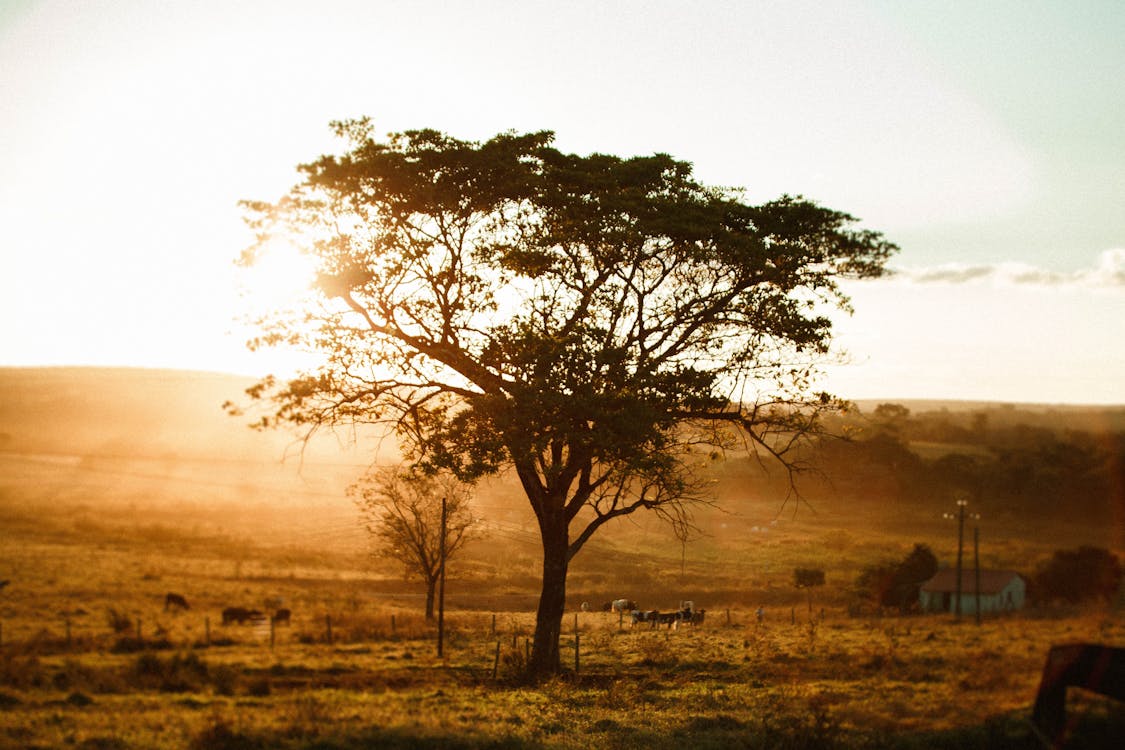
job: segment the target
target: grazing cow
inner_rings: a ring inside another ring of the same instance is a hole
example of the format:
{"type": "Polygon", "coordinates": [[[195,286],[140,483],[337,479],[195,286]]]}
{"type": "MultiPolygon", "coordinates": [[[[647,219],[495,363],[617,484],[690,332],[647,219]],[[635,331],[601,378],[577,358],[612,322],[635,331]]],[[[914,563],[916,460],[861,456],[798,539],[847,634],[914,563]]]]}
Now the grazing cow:
{"type": "Polygon", "coordinates": [[[589,612],[591,608],[589,602],[583,601],[580,606],[580,610],[583,612],[589,612]]]}
{"type": "Polygon", "coordinates": [[[279,625],[283,624],[288,625],[290,624],[290,619],[291,613],[289,608],[279,608],[275,613],[272,620],[275,625],[279,625]]]}
{"type": "Polygon", "coordinates": [[[170,592],[166,594],[164,605],[164,610],[168,611],[173,608],[179,608],[183,610],[191,609],[183,596],[176,593],[170,592]]]}
{"type": "Polygon", "coordinates": [[[602,607],[602,611],[609,612],[622,613],[632,611],[638,608],[636,603],[631,600],[625,599],[620,599],[605,603],[602,607]]]}
{"type": "Polygon", "coordinates": [[[649,623],[651,628],[655,628],[658,623],[659,612],[655,610],[643,611],[634,610],[631,614],[631,623],[634,627],[640,623],[649,623]]]}
{"type": "Polygon", "coordinates": [[[671,629],[678,626],[679,622],[683,619],[683,611],[673,611],[675,612],[658,613],[656,623],[660,625],[667,625],[671,629]]]}
{"type": "Polygon", "coordinates": [[[265,617],[264,613],[256,609],[250,610],[240,607],[228,607],[222,611],[222,624],[227,625],[232,623],[239,624],[245,624],[253,620],[265,617]]]}
{"type": "Polygon", "coordinates": [[[692,626],[700,625],[704,622],[705,614],[705,610],[702,609],[694,612],[689,612],[689,616],[687,620],[692,626]]]}
{"type": "Polygon", "coordinates": [[[1078,687],[1125,701],[1125,648],[1113,647],[1097,644],[1080,643],[1054,646],[1049,650],[1033,710],[1033,721],[1056,746],[1062,746],[1066,729],[1066,688],[1070,686],[1078,687]]]}

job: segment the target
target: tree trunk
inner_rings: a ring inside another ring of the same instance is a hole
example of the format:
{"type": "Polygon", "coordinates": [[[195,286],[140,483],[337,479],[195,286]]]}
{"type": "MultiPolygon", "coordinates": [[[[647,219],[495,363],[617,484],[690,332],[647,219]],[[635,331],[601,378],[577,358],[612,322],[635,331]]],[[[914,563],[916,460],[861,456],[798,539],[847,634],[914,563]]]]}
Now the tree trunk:
{"type": "Polygon", "coordinates": [[[548,528],[541,522],[542,541],[544,553],[541,596],[538,607],[536,626],[528,669],[529,676],[543,676],[556,673],[560,666],[559,644],[566,597],[566,580],[568,568],[568,531],[566,521],[561,519],[552,528],[548,528]]]}
{"type": "Polygon", "coordinates": [[[431,577],[427,577],[426,584],[425,616],[427,621],[431,621],[435,619],[434,607],[435,605],[435,594],[437,582],[437,576],[431,577]]]}

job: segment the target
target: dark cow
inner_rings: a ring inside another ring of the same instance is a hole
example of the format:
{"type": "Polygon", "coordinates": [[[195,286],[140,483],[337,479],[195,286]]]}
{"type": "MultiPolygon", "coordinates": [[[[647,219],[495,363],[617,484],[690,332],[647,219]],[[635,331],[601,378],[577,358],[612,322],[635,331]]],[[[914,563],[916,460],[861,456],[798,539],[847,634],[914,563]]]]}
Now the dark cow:
{"type": "Polygon", "coordinates": [[[222,611],[222,624],[227,625],[232,623],[239,624],[244,624],[265,617],[264,613],[255,609],[248,609],[241,607],[228,607],[222,611]]]}
{"type": "Polygon", "coordinates": [[[1125,648],[1113,647],[1097,644],[1080,643],[1054,646],[1049,650],[1033,710],[1033,721],[1055,746],[1060,746],[1065,739],[1066,728],[1066,689],[1071,686],[1085,689],[1125,701],[1125,648]]]}
{"type": "Polygon", "coordinates": [[[190,609],[190,607],[186,600],[183,596],[176,593],[170,592],[166,594],[164,605],[164,610],[168,611],[173,608],[178,608],[184,610],[190,609]]]}
{"type": "Polygon", "coordinates": [[[273,616],[272,620],[275,625],[290,625],[291,610],[287,608],[279,608],[273,616]]]}
{"type": "Polygon", "coordinates": [[[657,614],[656,624],[661,625],[667,625],[670,629],[674,627],[678,627],[679,622],[683,619],[684,613],[683,611],[672,611],[674,612],[660,613],[657,614]]]}
{"type": "Polygon", "coordinates": [[[640,623],[649,623],[650,628],[655,628],[658,623],[659,612],[655,610],[643,611],[634,610],[631,614],[631,623],[634,627],[640,623]]]}
{"type": "Polygon", "coordinates": [[[686,621],[692,625],[701,625],[704,621],[706,610],[702,609],[697,611],[691,612],[689,610],[689,615],[686,621]]]}

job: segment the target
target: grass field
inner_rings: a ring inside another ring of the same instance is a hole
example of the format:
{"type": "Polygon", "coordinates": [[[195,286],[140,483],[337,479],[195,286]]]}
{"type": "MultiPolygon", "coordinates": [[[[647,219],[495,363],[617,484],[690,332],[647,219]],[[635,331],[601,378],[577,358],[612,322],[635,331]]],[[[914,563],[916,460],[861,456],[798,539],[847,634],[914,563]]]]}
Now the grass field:
{"type": "MultiPolygon", "coordinates": [[[[577,611],[565,620],[562,675],[547,684],[525,685],[518,680],[532,623],[535,588],[525,575],[490,577],[487,556],[465,562],[466,575],[451,578],[445,658],[436,657],[435,628],[421,619],[418,588],[393,574],[370,569],[360,551],[284,543],[285,535],[251,537],[217,533],[196,510],[137,506],[93,515],[65,505],[49,509],[13,500],[10,486],[0,514],[5,532],[0,565],[12,582],[0,595],[0,746],[108,748],[610,747],[1038,747],[1027,720],[1048,647],[1061,642],[1125,643],[1122,615],[1106,606],[1027,612],[974,625],[944,616],[847,616],[838,592],[818,592],[811,613],[802,593],[785,586],[784,566],[817,548],[839,563],[896,554],[906,542],[890,533],[792,531],[788,541],[761,541],[745,554],[779,558],[759,582],[740,587],[726,575],[701,584],[699,563],[666,574],[708,611],[701,627],[654,631],[621,627],[616,615],[577,611]],[[220,624],[222,607],[232,604],[262,607],[277,598],[294,611],[291,626],[269,629],[220,624]],[[185,595],[193,609],[165,613],[162,599],[169,590],[185,595]],[[578,633],[578,670],[574,663],[575,625],[578,633]]],[[[1114,747],[1125,720],[1117,706],[1101,698],[1071,695],[1077,745],[1114,747]]]]}
{"type": "MultiPolygon", "coordinates": [[[[207,414],[231,384],[212,383],[199,403],[156,376],[124,381],[118,376],[31,388],[20,373],[9,377],[24,396],[0,404],[0,579],[10,582],[0,589],[0,748],[168,749],[437,747],[452,748],[1042,748],[1027,721],[1048,649],[1052,644],[1087,641],[1125,646],[1125,613],[1114,603],[1030,610],[977,624],[947,616],[895,615],[855,607],[854,581],[864,566],[901,559],[917,543],[931,546],[944,566],[955,557],[956,529],[938,510],[856,496],[826,497],[795,510],[747,479],[744,464],[716,466],[719,509],[704,509],[695,517],[701,533],[683,547],[651,517],[628,518],[598,534],[571,564],[560,676],[541,685],[520,682],[538,589],[539,554],[527,504],[503,481],[482,485],[473,505],[483,521],[478,538],[449,567],[445,655],[436,656],[436,628],[422,618],[422,589],[393,562],[372,559],[345,487],[362,468],[354,452],[339,458],[327,446],[297,465],[277,462],[277,442],[262,447],[207,414]],[[623,628],[615,616],[578,607],[624,596],[665,612],[686,598],[707,612],[704,624],[673,631],[623,628]],[[275,628],[220,624],[225,606],[267,609],[280,603],[293,611],[291,625],[275,628]],[[794,567],[823,568],[827,583],[808,595],[792,586],[794,567]],[[163,611],[166,592],[184,595],[189,611],[163,611]],[[114,389],[125,411],[85,395],[114,389]],[[161,385],[145,403],[127,401],[153,384],[161,385]],[[176,413],[152,414],[174,400],[176,413]]],[[[981,519],[981,564],[1029,573],[1055,550],[1089,543],[1123,553],[1123,523],[1094,523],[1062,513],[1052,519],[996,514],[981,519]]],[[[1118,748],[1125,733],[1121,705],[1074,689],[1069,696],[1070,746],[1118,748]]]]}

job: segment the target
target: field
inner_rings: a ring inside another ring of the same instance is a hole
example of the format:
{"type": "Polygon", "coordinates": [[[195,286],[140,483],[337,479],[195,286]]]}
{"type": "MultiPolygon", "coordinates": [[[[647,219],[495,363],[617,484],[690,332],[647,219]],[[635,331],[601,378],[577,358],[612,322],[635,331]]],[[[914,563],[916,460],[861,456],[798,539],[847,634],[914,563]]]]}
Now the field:
{"type": "MultiPolygon", "coordinates": [[[[387,560],[373,560],[343,487],[360,467],[351,455],[310,454],[300,466],[266,459],[278,445],[215,444],[217,431],[189,421],[153,430],[123,416],[117,432],[96,433],[87,414],[68,445],[65,424],[35,425],[0,408],[0,580],[10,581],[0,592],[0,748],[337,748],[430,746],[451,748],[1042,747],[1027,721],[1049,646],[1081,640],[1125,646],[1125,617],[1113,603],[1041,608],[976,623],[947,616],[901,615],[855,607],[851,585],[864,565],[899,558],[916,543],[929,544],[948,564],[956,536],[949,522],[908,508],[829,502],[779,514],[778,500],[742,492],[737,466],[716,477],[727,509],[699,514],[700,536],[683,548],[659,525],[640,518],[591,543],[572,565],[560,677],[539,685],[520,680],[535,604],[537,554],[527,512],[504,481],[482,487],[476,502],[484,523],[479,537],[450,568],[443,657],[436,654],[436,628],[421,617],[421,588],[387,560]],[[670,610],[682,598],[707,611],[703,625],[672,630],[632,629],[610,613],[579,610],[621,595],[647,607],[670,610]],[[222,625],[223,607],[265,607],[281,604],[294,612],[290,626],[222,625]],[[809,564],[826,569],[828,582],[808,595],[792,586],[793,568],[809,564]],[[164,611],[167,592],[184,595],[191,609],[164,611]]],[[[1090,543],[1120,550],[1120,528],[1008,518],[983,521],[982,563],[1028,571],[1055,548],[1090,543]]],[[[1072,689],[1069,701],[1071,747],[1119,747],[1125,716],[1114,702],[1072,689]]]]}

